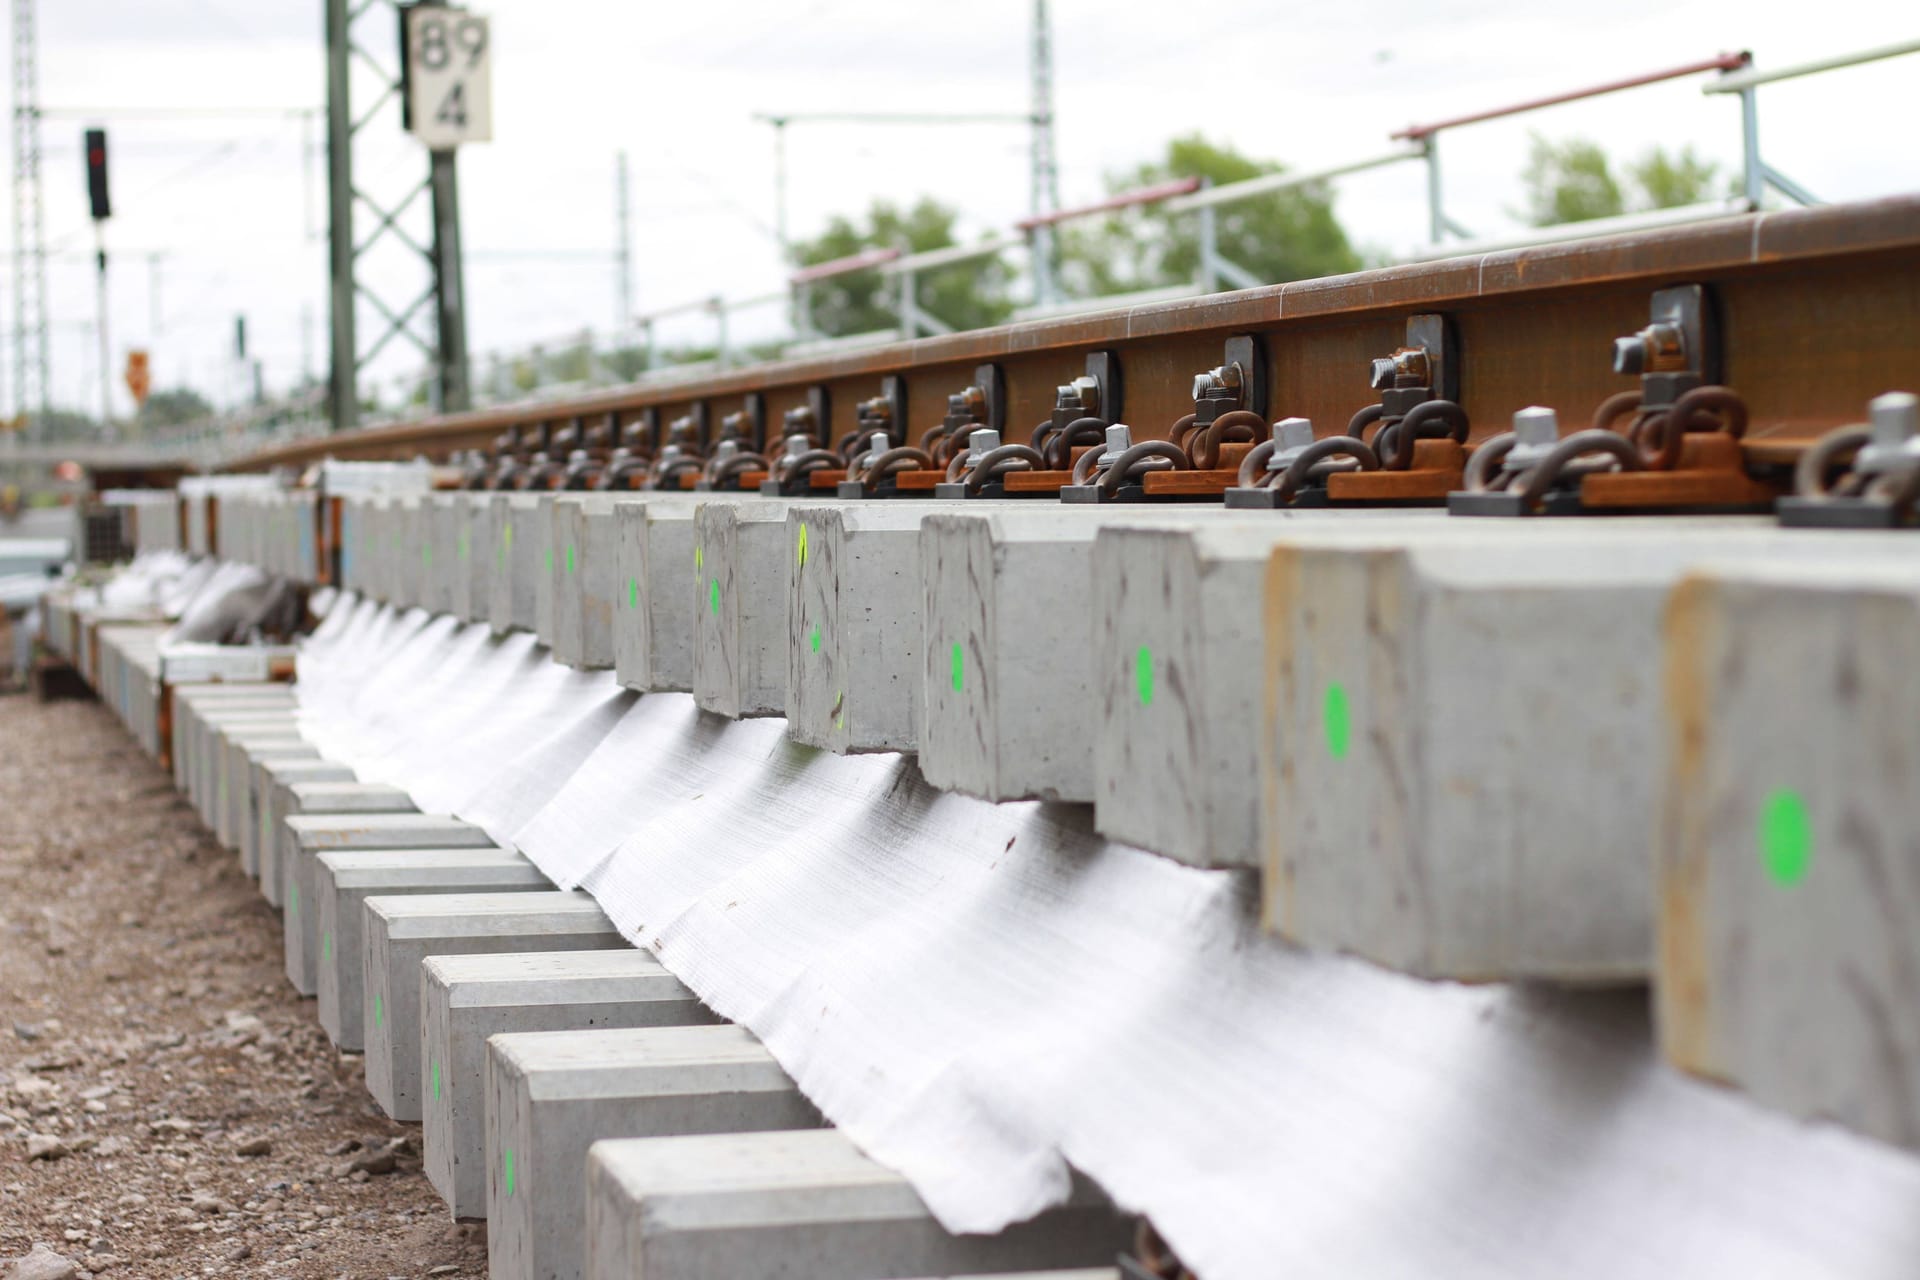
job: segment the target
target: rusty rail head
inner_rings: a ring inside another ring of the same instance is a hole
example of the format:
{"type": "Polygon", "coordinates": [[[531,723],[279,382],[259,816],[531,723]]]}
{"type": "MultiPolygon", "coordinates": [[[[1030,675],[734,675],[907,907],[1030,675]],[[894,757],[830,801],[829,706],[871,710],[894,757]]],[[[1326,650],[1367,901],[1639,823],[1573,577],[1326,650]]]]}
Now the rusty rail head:
{"type": "Polygon", "coordinates": [[[905,438],[916,438],[981,364],[997,363],[1006,374],[1008,437],[1018,439],[1054,409],[1057,388],[1082,373],[1089,352],[1113,350],[1124,367],[1128,397],[1124,418],[1144,440],[1189,411],[1193,375],[1217,363],[1223,339],[1237,333],[1260,333],[1270,351],[1269,418],[1307,417],[1334,433],[1375,396],[1368,383],[1371,360],[1401,344],[1409,315],[1444,312],[1459,326],[1462,369],[1459,399],[1480,439],[1492,434],[1526,404],[1551,403],[1570,421],[1584,420],[1621,385],[1609,362],[1615,337],[1644,325],[1651,291],[1682,281],[1709,285],[1723,319],[1728,382],[1740,388],[1753,415],[1744,443],[1748,457],[1790,462],[1800,445],[1858,417],[1862,403],[1898,384],[1913,366],[1920,313],[1920,195],[1860,204],[1768,213],[1600,239],[1465,257],[965,333],[731,370],[701,378],[613,388],[566,401],[514,405],[373,427],[262,451],[235,464],[235,470],[304,465],[322,458],[400,458],[484,447],[503,429],[615,413],[623,423],[649,410],[668,422],[702,403],[722,412],[749,391],[763,392],[770,422],[825,387],[833,421],[820,424],[823,441],[852,430],[854,405],[876,393],[882,375],[901,375],[911,388],[905,438]]]}
{"type": "Polygon", "coordinates": [[[1750,66],[1752,58],[1750,52],[1742,51],[1737,53],[1723,53],[1709,59],[1497,108],[1426,124],[1409,126],[1389,136],[1394,140],[1421,141],[1444,130],[1519,114],[1547,107],[1586,99],[1711,71],[1732,71],[1750,66]]]}

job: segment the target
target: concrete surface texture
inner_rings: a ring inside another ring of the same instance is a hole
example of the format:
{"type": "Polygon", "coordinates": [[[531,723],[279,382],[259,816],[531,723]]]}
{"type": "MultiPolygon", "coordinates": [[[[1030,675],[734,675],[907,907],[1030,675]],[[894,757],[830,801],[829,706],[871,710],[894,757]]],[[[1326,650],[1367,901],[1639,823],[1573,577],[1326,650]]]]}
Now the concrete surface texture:
{"type": "Polygon", "coordinates": [[[651,1280],[682,1280],[719,1275],[745,1280],[804,1275],[864,1277],[1095,1265],[1113,1258],[1129,1241],[1127,1224],[1092,1187],[1080,1183],[1068,1204],[993,1236],[956,1236],[941,1229],[907,1181],[869,1159],[836,1129],[615,1140],[596,1143],[588,1154],[587,1276],[595,1280],[622,1280],[640,1274],[651,1280]]]}
{"type": "Polygon", "coordinates": [[[428,956],[629,947],[589,894],[575,892],[537,892],[369,897],[365,903],[364,969],[366,988],[365,1033],[369,1092],[389,1116],[406,1122],[419,1123],[422,1113],[421,966],[428,956]]]}
{"type": "Polygon", "coordinates": [[[429,957],[422,969],[422,1049],[425,1080],[423,1131],[428,1174],[458,1219],[486,1216],[484,1076],[488,1038],[507,1032],[687,1025],[714,1021],[714,1015],[646,952],[627,950],[429,957]]]}

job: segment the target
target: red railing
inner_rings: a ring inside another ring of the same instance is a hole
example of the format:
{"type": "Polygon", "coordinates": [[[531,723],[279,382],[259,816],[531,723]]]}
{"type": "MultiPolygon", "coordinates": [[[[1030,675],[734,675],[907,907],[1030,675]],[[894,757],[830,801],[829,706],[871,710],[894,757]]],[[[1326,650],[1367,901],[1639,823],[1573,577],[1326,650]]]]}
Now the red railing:
{"type": "Polygon", "coordinates": [[[1751,54],[1744,51],[1737,53],[1723,53],[1711,59],[1508,106],[1427,124],[1410,126],[1390,136],[1396,140],[1422,140],[1443,130],[1521,113],[1711,71],[1729,71],[1742,69],[1751,64],[1751,54]]]}

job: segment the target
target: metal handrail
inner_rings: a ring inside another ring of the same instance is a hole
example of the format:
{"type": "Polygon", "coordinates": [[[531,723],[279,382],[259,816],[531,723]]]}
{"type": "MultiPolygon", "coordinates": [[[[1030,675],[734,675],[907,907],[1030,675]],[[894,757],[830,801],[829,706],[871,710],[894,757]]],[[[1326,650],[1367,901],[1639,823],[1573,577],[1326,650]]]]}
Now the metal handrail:
{"type": "Polygon", "coordinates": [[[1719,94],[1739,92],[1765,84],[1853,66],[1893,57],[1920,52],[1920,38],[1857,52],[1776,69],[1761,70],[1750,67],[1726,73],[1704,86],[1702,92],[1706,94],[1719,94]]]}
{"type": "Polygon", "coordinates": [[[1014,223],[1016,229],[1025,232],[1095,215],[1162,201],[1198,190],[1202,184],[1199,178],[1192,176],[1119,193],[1104,200],[1020,220],[1014,223]]]}
{"type": "Polygon", "coordinates": [[[1423,147],[1406,147],[1365,159],[1309,171],[1291,171],[1261,176],[1219,186],[1207,187],[1167,200],[1164,207],[1167,212],[1177,214],[1231,204],[1264,195],[1325,181],[1333,178],[1401,162],[1425,158],[1423,147]]]}
{"type": "Polygon", "coordinates": [[[1716,70],[1731,71],[1751,65],[1751,54],[1744,51],[1738,53],[1724,53],[1710,59],[1524,102],[1422,125],[1412,125],[1389,136],[1394,140],[1422,140],[1444,130],[1528,112],[1535,110],[1716,70]]]}
{"type": "Polygon", "coordinates": [[[804,268],[788,277],[791,285],[803,285],[876,267],[902,257],[905,251],[896,246],[871,249],[804,268]]]}

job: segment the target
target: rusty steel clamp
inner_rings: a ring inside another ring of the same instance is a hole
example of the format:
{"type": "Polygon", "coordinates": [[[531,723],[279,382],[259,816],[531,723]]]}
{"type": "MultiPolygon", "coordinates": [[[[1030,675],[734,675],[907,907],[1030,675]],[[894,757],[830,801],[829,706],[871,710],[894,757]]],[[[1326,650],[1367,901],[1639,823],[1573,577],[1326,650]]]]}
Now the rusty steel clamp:
{"type": "MultiPolygon", "coordinates": [[[[810,474],[823,469],[840,469],[844,464],[838,454],[819,447],[815,435],[802,431],[797,431],[785,437],[782,453],[770,461],[767,480],[762,483],[761,493],[766,496],[795,496],[808,492],[810,474]]],[[[794,425],[794,411],[790,411],[786,418],[788,425],[794,425]]]]}
{"type": "Polygon", "coordinates": [[[1185,450],[1172,440],[1149,440],[1134,444],[1127,424],[1115,423],[1106,428],[1103,449],[1084,452],[1074,463],[1071,485],[1061,488],[1061,498],[1063,502],[1096,503],[1113,501],[1121,497],[1123,488],[1130,487],[1138,493],[1140,484],[1149,474],[1168,471],[1191,471],[1194,465],[1185,450]]]}
{"type": "Polygon", "coordinates": [[[743,449],[739,438],[727,437],[717,443],[702,469],[701,476],[695,487],[701,491],[718,491],[730,488],[738,489],[740,473],[750,471],[766,471],[769,465],[763,455],[743,449]]]}
{"type": "Polygon", "coordinates": [[[1050,417],[1035,426],[1029,440],[1029,447],[1042,456],[1045,470],[1066,471],[1072,468],[1074,448],[1101,444],[1109,421],[1101,415],[1103,390],[1098,379],[1091,374],[1085,374],[1057,387],[1055,405],[1050,417]]]}
{"type": "Polygon", "coordinates": [[[613,451],[599,479],[598,487],[603,490],[626,490],[638,487],[643,483],[653,461],[653,438],[657,417],[653,409],[647,409],[635,420],[619,431],[620,444],[613,451]]]}
{"type": "Polygon", "coordinates": [[[968,434],[966,449],[947,465],[945,482],[934,489],[935,497],[981,497],[985,487],[1010,472],[1046,469],[1046,459],[1040,451],[1029,445],[1003,443],[999,431],[989,428],[979,428],[968,434]]]}
{"type": "Polygon", "coordinates": [[[714,445],[707,458],[695,487],[702,492],[741,488],[740,477],[748,471],[767,472],[767,458],[758,451],[758,442],[764,429],[764,402],[759,392],[749,392],[741,409],[723,416],[714,445]]]}
{"type": "Polygon", "coordinates": [[[697,436],[692,429],[692,419],[684,417],[669,425],[669,442],[659,451],[648,474],[647,489],[678,491],[696,481],[704,466],[704,458],[697,436]]]}
{"type": "Polygon", "coordinates": [[[461,467],[460,489],[466,491],[476,491],[488,489],[491,467],[485,450],[475,449],[458,453],[453,460],[461,467]]]}
{"type": "MultiPolygon", "coordinates": [[[[1459,341],[1450,318],[1438,312],[1409,316],[1402,345],[1369,363],[1368,383],[1380,398],[1351,416],[1344,436],[1332,438],[1359,440],[1367,444],[1377,466],[1355,465],[1327,475],[1323,493],[1308,487],[1303,493],[1312,501],[1339,504],[1433,505],[1445,502],[1449,494],[1460,487],[1468,455],[1469,416],[1458,398],[1461,366],[1459,341]]],[[[1243,498],[1242,505],[1261,505],[1243,498]]]]}
{"type": "Polygon", "coordinates": [[[847,469],[846,478],[838,484],[835,495],[841,498],[867,498],[880,496],[882,485],[891,477],[902,471],[931,470],[935,465],[933,459],[926,451],[914,446],[896,445],[886,431],[876,430],[869,436],[867,449],[855,456],[847,469]]]}
{"type": "Polygon", "coordinates": [[[944,470],[958,457],[965,453],[970,432],[975,429],[989,426],[992,412],[987,391],[978,384],[970,384],[961,391],[948,396],[946,413],[940,423],[924,432],[919,441],[919,447],[933,458],[936,465],[944,470]]]}
{"type": "Polygon", "coordinates": [[[1870,401],[1868,423],[1842,427],[1825,434],[1799,458],[1795,472],[1795,492],[1777,505],[1781,524],[1795,527],[1858,528],[1920,528],[1920,398],[1908,392],[1888,392],[1870,401]]]}
{"type": "Polygon", "coordinates": [[[1227,357],[1220,366],[1195,376],[1192,395],[1196,410],[1173,423],[1169,439],[1185,453],[1193,469],[1209,471],[1221,469],[1223,446],[1230,444],[1254,444],[1268,435],[1269,425],[1257,408],[1258,363],[1251,353],[1251,338],[1229,340],[1227,357]],[[1248,344],[1248,351],[1235,350],[1236,344],[1248,344]]]}
{"type": "MultiPolygon", "coordinates": [[[[1628,437],[1608,429],[1586,429],[1562,439],[1556,411],[1543,406],[1530,406],[1514,413],[1512,431],[1490,439],[1474,452],[1465,473],[1466,495],[1493,495],[1508,500],[1499,513],[1528,515],[1579,509],[1579,486],[1590,476],[1606,473],[1645,470],[1645,457],[1628,437]]],[[[1473,510],[1460,511],[1456,505],[1456,514],[1481,514],[1473,510]]]]}
{"type": "Polygon", "coordinates": [[[1241,459],[1235,486],[1226,492],[1226,506],[1238,509],[1267,509],[1288,506],[1320,506],[1326,503],[1326,485],[1330,476],[1380,470],[1381,461],[1371,446],[1355,436],[1338,436],[1315,440],[1311,420],[1294,416],[1274,424],[1270,439],[1258,444],[1241,459]]]}
{"type": "Polygon", "coordinates": [[[1192,386],[1193,411],[1171,424],[1167,439],[1133,443],[1131,429],[1118,421],[1105,427],[1102,448],[1085,451],[1073,463],[1070,481],[1059,490],[1062,502],[1099,503],[1118,501],[1213,501],[1233,485],[1240,456],[1270,432],[1265,418],[1266,366],[1264,347],[1256,335],[1240,335],[1227,339],[1222,364],[1195,376],[1192,386]],[[1172,473],[1185,473],[1179,481],[1172,480],[1172,473]]]}

